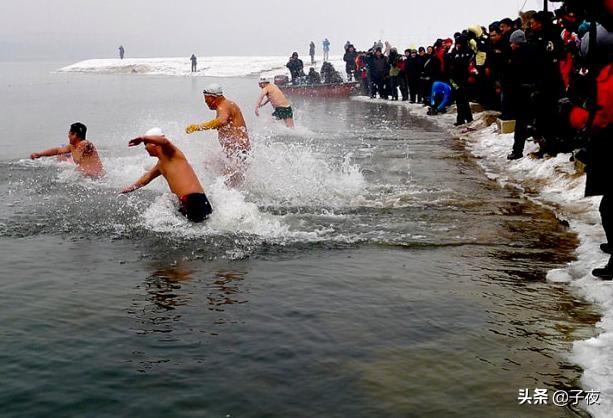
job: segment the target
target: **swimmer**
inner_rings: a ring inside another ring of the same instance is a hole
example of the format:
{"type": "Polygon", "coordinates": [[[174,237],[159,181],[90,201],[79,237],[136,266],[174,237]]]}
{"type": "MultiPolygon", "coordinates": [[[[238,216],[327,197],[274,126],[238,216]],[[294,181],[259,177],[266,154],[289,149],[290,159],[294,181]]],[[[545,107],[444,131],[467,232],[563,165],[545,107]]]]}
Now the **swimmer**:
{"type": "MultiPolygon", "coordinates": [[[[104,175],[104,169],[96,149],[92,142],[86,140],[86,135],[87,129],[84,124],[77,122],[71,125],[68,135],[69,140],[69,144],[64,146],[49,149],[36,153],[32,153],[30,156],[31,159],[37,159],[41,157],[55,156],[56,155],[63,156],[68,153],[72,158],[72,160],[77,166],[79,171],[88,176],[93,177],[100,177],[104,175]]],[[[67,157],[65,160],[70,161],[67,157]]]]}
{"type": "Polygon", "coordinates": [[[193,169],[182,152],[167,139],[160,128],[152,128],[143,136],[132,139],[129,143],[130,148],[144,142],[146,150],[150,156],[159,158],[157,164],[133,184],[123,189],[121,193],[126,194],[145,186],[160,175],[164,176],[171,191],[178,197],[181,204],[179,211],[190,221],[198,223],[204,221],[212,213],[212,209],[201,184],[193,169]]]}
{"type": "Polygon", "coordinates": [[[243,177],[244,161],[251,148],[245,121],[240,109],[237,104],[225,98],[221,87],[217,84],[210,84],[203,92],[205,102],[210,109],[216,111],[216,118],[205,123],[189,125],[186,129],[186,134],[191,134],[198,131],[214,129],[218,130],[218,139],[230,162],[226,165],[225,175],[229,176],[229,185],[236,186],[242,181],[243,177]]]}
{"type": "Polygon", "coordinates": [[[280,120],[284,120],[287,127],[292,128],[294,127],[293,112],[290,104],[288,100],[279,88],[267,79],[262,77],[259,82],[259,86],[262,90],[257,102],[255,110],[256,116],[259,116],[259,109],[270,102],[274,109],[273,116],[280,120]],[[267,99],[263,101],[265,97],[267,99]]]}

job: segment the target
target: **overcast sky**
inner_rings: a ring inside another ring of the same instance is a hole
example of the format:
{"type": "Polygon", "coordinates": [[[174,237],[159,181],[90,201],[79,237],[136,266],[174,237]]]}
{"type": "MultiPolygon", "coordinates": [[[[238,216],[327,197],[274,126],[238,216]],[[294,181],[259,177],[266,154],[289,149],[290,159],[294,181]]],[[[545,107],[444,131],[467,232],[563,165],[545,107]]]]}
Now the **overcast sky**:
{"type": "Polygon", "coordinates": [[[295,50],[306,56],[309,40],[315,41],[319,55],[323,38],[328,37],[332,44],[332,54],[340,54],[345,41],[350,40],[359,48],[369,48],[376,39],[390,40],[395,47],[402,48],[430,43],[433,38],[452,35],[455,31],[475,23],[485,25],[504,16],[515,17],[525,1],[524,11],[542,6],[542,0],[349,0],[310,0],[304,1],[258,0],[0,0],[0,59],[79,59],[116,57],[119,44],[124,45],[127,57],[158,57],[200,55],[287,55],[295,50]]]}

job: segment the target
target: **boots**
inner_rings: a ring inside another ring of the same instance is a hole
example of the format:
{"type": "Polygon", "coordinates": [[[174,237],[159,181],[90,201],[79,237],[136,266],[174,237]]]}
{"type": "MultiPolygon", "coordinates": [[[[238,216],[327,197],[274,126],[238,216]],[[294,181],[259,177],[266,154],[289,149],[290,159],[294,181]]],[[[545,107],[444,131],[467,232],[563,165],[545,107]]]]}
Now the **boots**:
{"type": "Polygon", "coordinates": [[[611,258],[605,267],[601,268],[594,269],[592,272],[592,275],[603,280],[613,280],[613,258],[611,258]]]}

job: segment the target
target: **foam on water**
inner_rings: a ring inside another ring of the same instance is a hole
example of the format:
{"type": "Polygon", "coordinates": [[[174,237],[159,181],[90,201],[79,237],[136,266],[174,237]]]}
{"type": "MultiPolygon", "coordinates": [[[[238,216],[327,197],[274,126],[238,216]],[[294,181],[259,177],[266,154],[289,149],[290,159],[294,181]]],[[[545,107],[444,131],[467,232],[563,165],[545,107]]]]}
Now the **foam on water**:
{"type": "MultiPolygon", "coordinates": [[[[35,160],[22,160],[20,164],[52,166],[59,168],[56,181],[69,185],[78,181],[81,187],[116,191],[119,202],[128,207],[135,207],[136,202],[145,199],[141,193],[155,194],[153,201],[139,216],[141,226],[147,230],[185,238],[194,238],[212,236],[229,236],[252,237],[277,243],[306,242],[339,239],[329,235],[331,229],[324,227],[307,227],[283,212],[292,207],[299,207],[316,216],[335,216],[331,208],[349,206],[363,194],[367,185],[359,167],[352,162],[350,153],[335,157],[328,155],[311,144],[268,136],[252,133],[253,152],[247,163],[244,183],[236,189],[225,186],[224,167],[225,157],[219,146],[214,134],[195,138],[177,134],[173,142],[184,151],[202,182],[214,210],[209,220],[201,225],[191,224],[177,212],[178,202],[162,178],[154,180],[145,188],[127,195],[120,195],[119,191],[136,180],[155,164],[155,159],[148,156],[143,148],[117,147],[102,155],[106,175],[101,179],[94,180],[83,177],[72,163],[61,162],[53,158],[35,160]]],[[[308,137],[308,132],[297,132],[297,138],[308,137]]],[[[118,139],[111,142],[124,142],[118,139]]]]}

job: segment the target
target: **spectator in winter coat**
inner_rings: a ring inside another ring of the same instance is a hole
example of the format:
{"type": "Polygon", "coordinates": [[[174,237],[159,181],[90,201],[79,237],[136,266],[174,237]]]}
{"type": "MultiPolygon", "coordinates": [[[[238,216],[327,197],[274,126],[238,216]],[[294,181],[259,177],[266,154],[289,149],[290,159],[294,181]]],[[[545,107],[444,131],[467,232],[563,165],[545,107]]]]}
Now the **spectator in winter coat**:
{"type": "Polygon", "coordinates": [[[311,61],[311,65],[315,64],[315,45],[313,41],[311,41],[309,47],[309,54],[311,61]]]}
{"type": "Polygon", "coordinates": [[[384,56],[381,49],[377,48],[370,64],[371,86],[371,98],[375,98],[377,93],[379,94],[380,98],[387,99],[388,97],[386,89],[386,84],[389,73],[390,66],[387,57],[384,56]]]}
{"type": "Polygon", "coordinates": [[[297,84],[300,77],[304,76],[304,70],[303,72],[304,67],[303,62],[298,57],[298,53],[294,52],[290,58],[290,59],[286,65],[290,72],[293,84],[297,84]]]}
{"type": "MultiPolygon", "coordinates": [[[[405,70],[410,99],[411,103],[421,102],[423,98],[422,92],[420,88],[420,80],[422,73],[424,64],[423,59],[420,55],[417,54],[416,50],[410,50],[405,62],[405,70]]],[[[425,50],[422,49],[425,56],[425,50]]]]}
{"type": "Polygon", "coordinates": [[[513,92],[513,98],[512,103],[516,117],[516,125],[514,135],[514,143],[512,153],[508,155],[508,159],[513,160],[518,159],[523,157],[523,151],[526,139],[533,135],[533,131],[535,107],[534,93],[539,82],[539,78],[534,68],[535,63],[539,63],[532,47],[528,45],[524,31],[518,30],[512,33],[510,38],[512,53],[505,77],[505,81],[508,85],[509,90],[513,92]]]}
{"type": "Polygon", "coordinates": [[[452,89],[450,85],[443,82],[437,81],[433,83],[432,90],[430,94],[431,99],[430,106],[428,111],[428,115],[435,115],[441,113],[445,113],[447,106],[451,103],[452,93],[452,89]]]}
{"type": "Polygon", "coordinates": [[[311,67],[306,77],[306,80],[308,84],[321,84],[321,77],[319,73],[314,69],[316,68],[311,67]]]}
{"type": "Polygon", "coordinates": [[[457,107],[457,117],[456,126],[472,122],[473,118],[468,98],[467,91],[469,75],[469,67],[474,58],[472,50],[468,47],[467,38],[462,35],[456,41],[455,47],[448,57],[449,63],[449,73],[450,83],[453,88],[453,94],[455,98],[457,107]]]}
{"type": "Polygon", "coordinates": [[[400,69],[402,62],[402,57],[398,53],[396,48],[391,48],[388,60],[390,66],[389,75],[389,84],[388,89],[391,96],[391,101],[398,101],[398,95],[399,79],[400,69]]]}
{"type": "Polygon", "coordinates": [[[347,77],[348,81],[352,81],[355,76],[356,68],[356,59],[358,55],[356,51],[354,46],[350,44],[346,50],[343,59],[346,64],[346,69],[347,77]]]}
{"type": "Polygon", "coordinates": [[[323,47],[323,59],[324,61],[328,61],[329,60],[330,42],[327,37],[326,37],[322,43],[323,47]]]}

